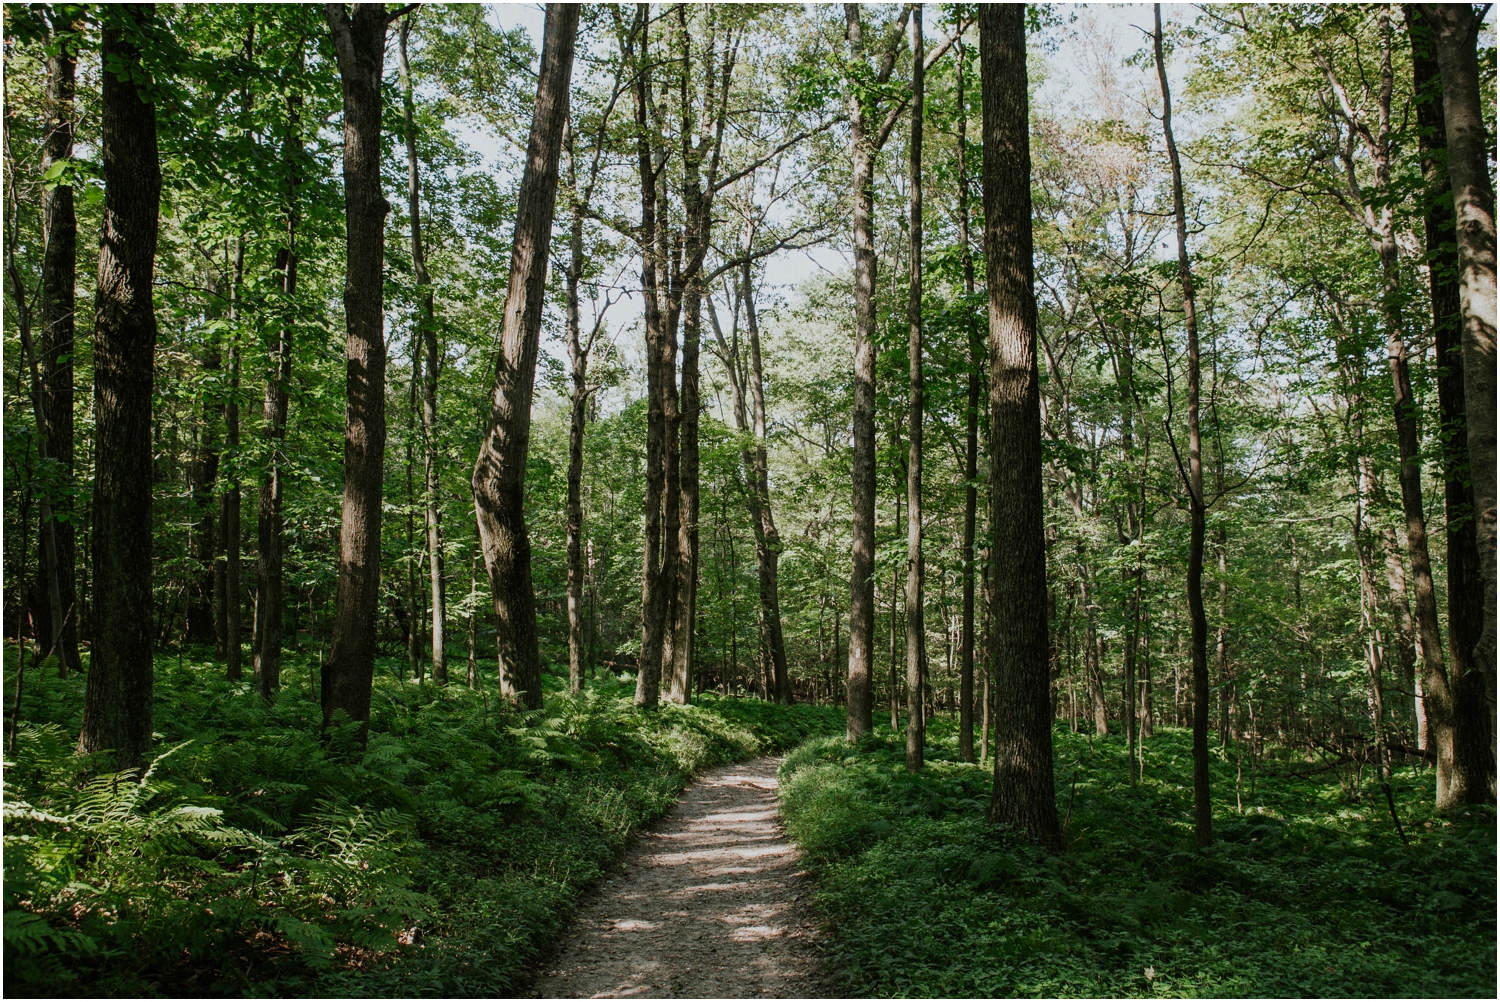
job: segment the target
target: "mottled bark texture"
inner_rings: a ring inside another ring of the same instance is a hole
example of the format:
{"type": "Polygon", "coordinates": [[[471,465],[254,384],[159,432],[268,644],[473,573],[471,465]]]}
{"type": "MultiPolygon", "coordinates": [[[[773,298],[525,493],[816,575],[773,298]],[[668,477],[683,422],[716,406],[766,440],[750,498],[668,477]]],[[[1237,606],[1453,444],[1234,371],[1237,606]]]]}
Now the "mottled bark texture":
{"type": "Polygon", "coordinates": [[[496,610],[498,656],[501,691],[530,709],[543,705],[530,548],[524,514],[524,489],[532,404],[549,251],[579,12],[578,5],[554,3],[547,6],[536,100],[519,195],[508,288],[488,422],[472,478],[479,531],[496,610]]]}
{"type": "Polygon", "coordinates": [[[923,224],[921,157],[925,82],[923,62],[925,55],[922,33],[922,5],[917,5],[912,19],[912,112],[909,142],[909,204],[908,360],[909,364],[907,488],[908,522],[905,594],[906,626],[907,712],[905,765],[909,772],[921,771],[925,744],[925,687],[922,668],[925,658],[925,631],[924,568],[922,541],[922,485],[924,393],[923,374],[922,276],[923,224]]]}
{"type": "Polygon", "coordinates": [[[383,332],[383,268],[385,219],[390,207],[382,193],[380,175],[381,88],[387,21],[385,4],[326,5],[341,80],[344,112],[344,175],[347,255],[344,300],[347,333],[344,465],[338,580],[330,654],[322,669],[321,690],[324,729],[341,713],[357,724],[360,741],[366,733],[370,709],[379,589],[384,456],[386,437],[385,392],[386,353],[383,332]]]}
{"type": "Polygon", "coordinates": [[[874,236],[874,159],[889,132],[878,120],[879,103],[873,90],[887,82],[896,62],[909,9],[903,11],[900,27],[875,67],[869,67],[859,4],[844,4],[849,58],[860,67],[860,78],[847,80],[852,162],[852,238],[854,254],[855,341],[854,347],[851,586],[846,735],[851,742],[873,729],[874,587],[875,553],[875,404],[876,260],[874,236]]]}
{"type": "MultiPolygon", "coordinates": [[[[120,765],[140,764],[151,746],[153,726],[152,477],[152,402],[157,328],[152,296],[161,184],[155,109],[133,74],[101,73],[101,152],[105,192],[94,323],[96,450],[92,542],[93,580],[97,601],[79,749],[83,753],[111,750],[120,765]]],[[[101,52],[104,64],[137,65],[153,27],[155,5],[143,4],[106,9],[101,52]]]]}
{"type": "MultiPolygon", "coordinates": [[[[1463,366],[1463,381],[1470,479],[1473,491],[1475,532],[1483,587],[1483,631],[1469,658],[1469,670],[1479,675],[1487,704],[1490,727],[1489,799],[1494,799],[1494,751],[1496,691],[1496,240],[1493,191],[1488,170],[1490,143],[1482,113],[1477,47],[1480,19],[1469,4],[1422,5],[1422,12],[1433,31],[1442,84],[1448,171],[1455,216],[1463,366]]],[[[1479,690],[1466,678],[1459,683],[1467,694],[1479,690]]]]}
{"type": "Polygon", "coordinates": [[[1190,527],[1187,592],[1191,623],[1190,635],[1195,842],[1201,848],[1212,843],[1212,810],[1210,796],[1208,757],[1208,737],[1210,693],[1207,660],[1207,624],[1202,588],[1206,509],[1203,484],[1200,416],[1200,361],[1195,292],[1187,243],[1187,230],[1180,160],[1172,128],[1170,91],[1165,65],[1159,3],[1155,8],[1154,54],[1163,102],[1162,123],[1170,163],[1180,282],[1183,296],[1184,322],[1187,342],[1188,446],[1187,488],[1189,493],[1190,527]]]}
{"type": "Polygon", "coordinates": [[[1438,361],[1438,386],[1445,500],[1449,678],[1447,694],[1453,706],[1453,775],[1447,791],[1453,804],[1494,800],[1496,770],[1493,724],[1493,690],[1486,691],[1484,670],[1473,659],[1484,637],[1486,601],[1485,580],[1479,549],[1474,486],[1471,478],[1465,390],[1464,323],[1454,203],[1449,180],[1447,132],[1441,74],[1431,27],[1416,5],[1407,5],[1406,12],[1413,59],[1414,87],[1426,185],[1423,208],[1435,353],[1438,361]]]}
{"type": "Polygon", "coordinates": [[[1048,662],[1046,563],[1043,513],[1040,399],[1036,350],[1036,305],[1033,287],[1032,228],[1025,10],[1021,5],[984,5],[979,8],[983,108],[985,249],[989,305],[991,457],[991,639],[994,661],[995,778],[989,814],[992,821],[1018,826],[1047,848],[1062,848],[1054,794],[1048,662]]]}

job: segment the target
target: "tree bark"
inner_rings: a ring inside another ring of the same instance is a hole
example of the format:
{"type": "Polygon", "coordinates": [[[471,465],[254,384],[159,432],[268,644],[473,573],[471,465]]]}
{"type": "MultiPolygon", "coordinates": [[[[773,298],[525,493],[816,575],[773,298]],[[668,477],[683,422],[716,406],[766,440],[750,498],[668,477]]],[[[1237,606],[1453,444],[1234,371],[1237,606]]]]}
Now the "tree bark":
{"type": "Polygon", "coordinates": [[[666,383],[674,374],[663,371],[665,331],[658,286],[659,258],[657,211],[657,171],[653,158],[650,127],[649,5],[637,4],[635,20],[624,43],[627,58],[636,61],[634,91],[636,145],[642,212],[639,241],[642,255],[641,277],[646,343],[646,364],[648,407],[642,595],[642,638],[637,672],[635,706],[652,710],[658,706],[667,602],[666,568],[662,558],[662,507],[666,486],[666,383]]]}
{"type": "MultiPolygon", "coordinates": [[[[1415,5],[1406,5],[1408,33],[1412,41],[1414,88],[1427,188],[1423,201],[1425,234],[1441,422],[1445,500],[1448,625],[1448,656],[1453,667],[1451,693],[1454,705],[1454,764],[1463,792],[1479,799],[1494,786],[1495,762],[1494,739],[1482,674],[1474,668],[1473,653],[1484,635],[1484,585],[1476,531],[1474,492],[1470,479],[1462,342],[1462,315],[1456,233],[1446,161],[1446,126],[1443,111],[1441,81],[1431,29],[1415,5]]],[[[1416,700],[1420,749],[1426,747],[1425,699],[1416,700]]],[[[1414,691],[1420,692],[1422,681],[1413,675],[1414,691]]]]}
{"type": "Polygon", "coordinates": [[[543,705],[530,551],[524,511],[524,489],[533,393],[564,126],[568,116],[570,85],[579,8],[573,4],[548,3],[536,100],[519,196],[509,283],[488,424],[472,479],[479,528],[498,621],[497,636],[501,691],[531,710],[543,705]]]}
{"type": "Polygon", "coordinates": [[[771,658],[772,680],[776,701],[790,705],[792,699],[779,597],[779,559],[781,552],[781,541],[769,494],[768,453],[766,445],[767,425],[763,362],[750,265],[748,261],[743,266],[744,298],[747,326],[747,342],[750,353],[751,420],[755,444],[752,470],[758,528],[756,535],[758,579],[766,644],[771,658]]]}
{"type": "Polygon", "coordinates": [[[909,155],[910,214],[909,232],[908,347],[909,375],[907,488],[908,522],[905,597],[906,619],[906,657],[908,698],[905,761],[907,771],[916,772],[922,769],[925,743],[925,688],[922,667],[925,656],[925,631],[924,566],[922,540],[922,484],[924,392],[922,362],[922,215],[922,142],[925,81],[923,63],[925,56],[922,29],[923,6],[918,4],[912,15],[912,109],[909,155]]]}
{"type": "MultiPolygon", "coordinates": [[[[696,279],[691,279],[685,300],[684,311],[680,405],[679,504],[680,515],[677,574],[677,598],[674,630],[671,699],[681,704],[689,704],[693,692],[694,646],[698,565],[699,473],[699,365],[701,330],[701,290],[696,279]]],[[[789,696],[783,657],[778,692],[789,696]]]]}
{"type": "MultiPolygon", "coordinates": [[[[974,762],[974,678],[975,644],[974,604],[975,594],[975,546],[977,511],[978,412],[979,408],[982,344],[976,322],[970,326],[968,347],[967,402],[965,416],[965,492],[963,538],[962,622],[960,648],[960,724],[958,754],[961,762],[974,762]]],[[[961,37],[956,44],[957,97],[958,101],[958,200],[961,261],[965,296],[971,300],[975,292],[975,275],[970,243],[970,205],[967,168],[967,121],[965,79],[965,55],[961,37]]]]}
{"type": "MultiPolygon", "coordinates": [[[[152,289],[160,197],[160,176],[155,109],[136,83],[137,77],[101,72],[101,140],[105,193],[94,324],[96,460],[93,500],[93,579],[96,592],[106,600],[96,603],[93,645],[78,748],[82,754],[111,750],[120,765],[139,765],[151,746],[153,728],[152,471],[152,403],[156,333],[152,289]]],[[[102,62],[139,65],[138,40],[153,31],[154,4],[124,5],[107,14],[102,37],[102,62]]]]}
{"type": "MultiPolygon", "coordinates": [[[[1455,681],[1455,702],[1476,698],[1482,688],[1487,706],[1490,731],[1484,740],[1488,789],[1464,791],[1464,797],[1495,798],[1496,618],[1496,243],[1494,200],[1488,165],[1490,143],[1481,108],[1477,45],[1480,22],[1468,4],[1423,4],[1420,9],[1433,32],[1442,85],[1448,175],[1455,215],[1463,374],[1462,380],[1475,537],[1483,595],[1483,629],[1466,664],[1467,672],[1455,681]],[[1469,680],[1468,673],[1478,673],[1478,685],[1469,680]]],[[[1465,707],[1457,711],[1467,721],[1478,722],[1478,715],[1465,707]]],[[[1466,749],[1479,742],[1464,741],[1466,749]]]]}
{"type": "Polygon", "coordinates": [[[983,103],[985,243],[990,337],[992,635],[995,679],[995,777],[989,814],[992,821],[1017,825],[1046,848],[1062,848],[1054,795],[1048,664],[1046,564],[1043,507],[1040,395],[1036,350],[1036,306],[1033,283],[1028,94],[1024,10],[1022,6],[984,5],[979,8],[983,103]]]}
{"type": "Polygon", "coordinates": [[[381,190],[380,166],[381,92],[387,24],[385,5],[329,3],[325,6],[341,80],[344,116],[343,168],[345,196],[347,258],[344,297],[347,333],[344,462],[338,581],[330,655],[322,667],[321,690],[324,730],[342,713],[357,725],[357,739],[363,743],[369,719],[379,593],[384,451],[386,442],[385,387],[386,354],[383,327],[384,222],[390,207],[381,190]]]}
{"type": "MultiPolygon", "coordinates": [[[[285,183],[285,222],[286,244],[277,254],[283,315],[263,396],[262,417],[270,453],[260,481],[257,511],[257,574],[260,600],[257,605],[255,668],[261,697],[268,701],[279,686],[283,632],[285,534],[282,508],[284,491],[283,452],[288,420],[288,396],[296,318],[297,268],[297,236],[301,213],[298,203],[299,163],[302,153],[301,125],[302,99],[300,93],[287,96],[287,125],[282,154],[285,183]]],[[[300,68],[304,57],[300,40],[296,59],[300,68]]]]}
{"type": "Polygon", "coordinates": [[[579,293],[584,263],[584,205],[578,190],[575,153],[573,147],[573,130],[569,128],[567,134],[569,189],[571,193],[569,263],[566,279],[566,319],[565,336],[571,371],[572,391],[570,412],[569,461],[567,476],[567,600],[570,691],[575,694],[582,692],[584,658],[582,521],[581,483],[589,390],[587,383],[589,352],[582,343],[579,293]]]}
{"type": "Polygon", "coordinates": [[[403,91],[403,106],[408,173],[408,206],[411,229],[413,272],[419,290],[420,312],[416,325],[425,357],[421,419],[424,447],[425,542],[428,558],[431,618],[431,669],[434,682],[445,686],[448,681],[445,646],[446,632],[445,564],[442,541],[437,394],[440,375],[440,358],[434,309],[434,294],[426,266],[420,209],[421,187],[414,109],[414,93],[407,52],[412,14],[403,19],[399,34],[399,54],[403,91]]]}
{"type": "Polygon", "coordinates": [[[1203,488],[1201,434],[1199,421],[1200,399],[1199,345],[1194,286],[1187,246],[1187,231],[1181,167],[1171,121],[1171,98],[1165,66],[1159,3],[1155,7],[1154,52],[1163,102],[1162,122],[1171,168],[1172,190],[1178,249],[1178,267],[1183,295],[1184,323],[1187,339],[1188,421],[1189,449],[1187,480],[1190,511],[1190,534],[1187,591],[1191,622],[1192,698],[1192,727],[1195,841],[1200,848],[1212,844],[1212,814],[1208,768],[1209,684],[1207,658],[1207,622],[1203,599],[1202,584],[1206,505],[1203,488]]]}
{"type": "MultiPolygon", "coordinates": [[[[49,457],[58,464],[64,489],[72,487],[75,474],[74,439],[74,363],[77,226],[72,185],[65,180],[41,195],[41,211],[45,245],[38,344],[41,379],[43,430],[49,457]]],[[[46,622],[43,634],[51,646],[55,635],[60,677],[80,668],[76,576],[76,538],[70,489],[50,505],[55,513],[51,528],[56,563],[45,569],[49,598],[55,569],[57,601],[48,605],[49,621],[54,617],[53,603],[62,610],[63,623],[46,622]]],[[[52,165],[70,160],[73,153],[78,32],[84,25],[53,13],[52,35],[58,50],[47,57],[46,134],[42,166],[44,175],[52,165]]]]}
{"type": "MultiPolygon", "coordinates": [[[[846,735],[851,743],[872,729],[875,602],[874,593],[876,501],[875,454],[876,303],[875,299],[876,259],[874,241],[874,160],[885,137],[866,115],[872,110],[861,90],[868,82],[849,79],[847,83],[852,160],[852,222],[855,316],[852,489],[852,530],[850,632],[847,690],[846,735]]],[[[868,64],[858,3],[845,3],[846,35],[850,57],[863,67],[868,64]]],[[[883,57],[872,83],[882,85],[890,76],[903,33],[898,32],[883,57]]],[[[902,28],[910,10],[902,13],[902,28]]]]}
{"type": "Polygon", "coordinates": [[[242,594],[241,589],[242,489],[240,481],[240,433],[239,392],[241,363],[238,330],[233,323],[238,317],[237,304],[241,293],[243,260],[243,239],[237,241],[229,294],[231,328],[226,377],[227,394],[223,405],[225,426],[225,457],[229,460],[220,513],[220,544],[225,557],[221,606],[225,629],[226,677],[232,683],[242,679],[242,594]]]}

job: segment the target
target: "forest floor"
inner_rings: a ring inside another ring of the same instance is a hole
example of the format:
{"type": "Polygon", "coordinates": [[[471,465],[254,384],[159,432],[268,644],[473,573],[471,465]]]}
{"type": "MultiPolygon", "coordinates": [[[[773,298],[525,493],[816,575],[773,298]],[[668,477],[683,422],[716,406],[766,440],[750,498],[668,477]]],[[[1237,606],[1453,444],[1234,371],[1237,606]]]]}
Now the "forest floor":
{"type": "Polygon", "coordinates": [[[808,883],[798,852],[785,835],[777,804],[779,759],[766,757],[710,771],[688,788],[676,806],[658,823],[647,828],[623,857],[623,868],[602,883],[597,899],[583,907],[559,949],[534,986],[535,997],[822,997],[825,981],[815,939],[815,917],[807,904],[808,883]]]}

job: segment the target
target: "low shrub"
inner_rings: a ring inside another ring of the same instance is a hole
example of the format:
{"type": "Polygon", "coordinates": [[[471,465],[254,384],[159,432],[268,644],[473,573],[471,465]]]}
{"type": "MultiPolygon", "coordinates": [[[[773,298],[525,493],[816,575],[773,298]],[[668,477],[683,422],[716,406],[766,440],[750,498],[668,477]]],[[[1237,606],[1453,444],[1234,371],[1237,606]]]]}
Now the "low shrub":
{"type": "Polygon", "coordinates": [[[155,719],[160,751],[145,770],[112,773],[75,753],[84,680],[28,671],[16,747],[5,757],[5,981],[7,992],[34,995],[507,995],[525,982],[528,969],[559,931],[587,885],[600,875],[639,826],[667,810],[694,772],[728,761],[783,750],[812,734],[842,730],[842,711],[704,696],[697,705],[645,713],[632,706],[633,681],[604,675],[575,698],[553,677],[542,710],[524,713],[490,693],[401,681],[395,661],[379,665],[367,747],[359,749],[347,724],[321,740],[321,713],[311,685],[317,665],[289,653],[279,694],[270,706],[204,657],[158,658],[155,719]]]}
{"type": "Polygon", "coordinates": [[[1367,784],[1367,798],[1352,801],[1337,783],[1297,777],[1278,763],[1235,786],[1235,761],[1214,760],[1216,845],[1203,852],[1193,848],[1190,735],[1162,729],[1146,745],[1146,779],[1132,787],[1120,738],[1086,740],[1060,727],[1055,736],[1059,819],[1067,818],[1064,853],[1049,855],[1016,832],[985,822],[992,777],[985,768],[957,762],[954,727],[944,719],[933,720],[927,767],[915,777],[904,769],[904,739],[884,729],[853,748],[840,739],[809,740],[782,765],[781,803],[790,833],[814,868],[832,968],[853,997],[1374,996],[1493,997],[1496,979],[1495,812],[1475,807],[1446,818],[1432,812],[1432,774],[1402,769],[1395,782],[1400,814],[1413,845],[1401,843],[1379,788],[1367,784]]]}

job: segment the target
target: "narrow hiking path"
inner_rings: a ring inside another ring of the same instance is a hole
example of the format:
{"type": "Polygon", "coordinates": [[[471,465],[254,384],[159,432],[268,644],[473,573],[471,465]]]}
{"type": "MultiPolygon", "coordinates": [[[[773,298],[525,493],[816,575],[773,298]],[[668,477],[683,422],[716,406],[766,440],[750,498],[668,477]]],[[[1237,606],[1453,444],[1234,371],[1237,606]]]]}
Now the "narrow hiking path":
{"type": "Polygon", "coordinates": [[[534,998],[679,997],[823,997],[826,983],[814,939],[813,917],[806,900],[811,881],[801,870],[797,852],[782,828],[776,799],[778,759],[764,758],[711,771],[687,788],[676,806],[660,821],[643,832],[624,858],[624,872],[606,878],[596,899],[581,909],[560,948],[533,985],[534,998]]]}

